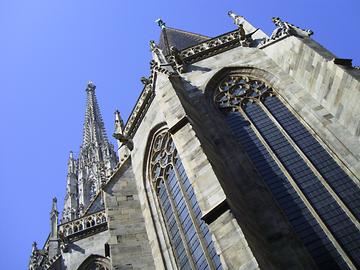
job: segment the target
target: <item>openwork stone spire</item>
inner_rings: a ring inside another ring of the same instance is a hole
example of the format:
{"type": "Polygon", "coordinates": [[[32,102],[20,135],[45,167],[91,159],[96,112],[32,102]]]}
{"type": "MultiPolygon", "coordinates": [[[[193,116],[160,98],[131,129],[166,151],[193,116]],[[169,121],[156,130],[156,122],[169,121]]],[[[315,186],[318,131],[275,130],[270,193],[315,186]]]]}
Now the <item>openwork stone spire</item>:
{"type": "Polygon", "coordinates": [[[80,217],[88,211],[90,205],[94,208],[99,209],[103,207],[102,205],[96,205],[96,203],[101,204],[103,200],[94,200],[114,168],[118,161],[113,145],[109,141],[106,134],[104,123],[102,119],[99,106],[97,102],[95,92],[96,86],[91,82],[89,82],[86,89],[87,96],[87,100],[83,134],[83,140],[77,160],[71,152],[68,164],[67,191],[62,218],[62,223],[75,219],[80,217]]]}
{"type": "Polygon", "coordinates": [[[92,143],[98,145],[102,143],[108,143],[108,141],[106,133],[105,128],[97,101],[95,92],[96,86],[90,81],[87,86],[86,93],[87,91],[87,101],[85,119],[84,123],[83,142],[83,146],[87,145],[92,143]]]}

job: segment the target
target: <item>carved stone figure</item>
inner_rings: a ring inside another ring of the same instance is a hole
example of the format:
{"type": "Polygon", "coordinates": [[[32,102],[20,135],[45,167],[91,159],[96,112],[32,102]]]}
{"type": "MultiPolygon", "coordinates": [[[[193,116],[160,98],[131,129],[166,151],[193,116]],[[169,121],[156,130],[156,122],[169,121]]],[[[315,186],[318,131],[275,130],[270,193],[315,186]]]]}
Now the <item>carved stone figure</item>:
{"type": "Polygon", "coordinates": [[[275,39],[280,37],[281,36],[286,34],[293,35],[301,37],[307,37],[312,35],[314,31],[308,30],[304,30],[291,24],[287,22],[282,21],[279,17],[273,17],[272,20],[276,27],[269,39],[275,39]]]}

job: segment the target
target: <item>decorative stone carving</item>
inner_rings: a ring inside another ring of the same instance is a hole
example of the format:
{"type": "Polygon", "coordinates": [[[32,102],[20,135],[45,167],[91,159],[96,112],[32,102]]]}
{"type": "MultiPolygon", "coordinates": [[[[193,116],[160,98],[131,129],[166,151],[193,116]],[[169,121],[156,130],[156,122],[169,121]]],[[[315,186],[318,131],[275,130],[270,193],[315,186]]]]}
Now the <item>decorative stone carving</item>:
{"type": "MultiPolygon", "coordinates": [[[[115,113],[115,131],[113,135],[113,137],[117,139],[118,145],[118,149],[119,147],[118,153],[120,160],[120,162],[124,161],[129,155],[130,157],[130,152],[133,148],[133,142],[129,137],[124,134],[124,123],[122,119],[118,110],[116,110],[115,113]]],[[[147,85],[151,83],[151,79],[150,81],[149,79],[147,85]]]]}
{"type": "Polygon", "coordinates": [[[248,102],[256,102],[260,100],[266,96],[273,95],[273,91],[271,87],[267,86],[264,82],[257,80],[251,78],[246,76],[228,76],[223,80],[215,93],[214,98],[215,103],[217,104],[220,110],[224,110],[241,111],[243,106],[248,102]]]}
{"type": "Polygon", "coordinates": [[[246,34],[245,30],[243,26],[244,17],[242,16],[240,16],[231,11],[229,11],[228,14],[233,20],[235,25],[239,26],[238,27],[238,33],[241,46],[247,47],[251,45],[253,41],[252,36],[253,34],[259,30],[260,29],[257,29],[254,31],[250,33],[246,34]]]}
{"type": "Polygon", "coordinates": [[[309,37],[313,34],[313,30],[305,30],[287,22],[282,21],[279,17],[273,17],[272,20],[276,27],[274,31],[272,33],[269,39],[264,40],[260,45],[260,46],[268,43],[272,41],[272,40],[276,40],[283,37],[287,36],[292,35],[299,37],[309,37]]]}
{"type": "Polygon", "coordinates": [[[143,76],[143,77],[140,78],[141,83],[146,86],[146,85],[151,83],[151,80],[143,76]]]}
{"type": "Polygon", "coordinates": [[[76,239],[81,238],[81,234],[86,236],[92,231],[96,229],[101,225],[104,225],[101,227],[106,228],[107,222],[105,212],[104,210],[92,214],[84,216],[78,219],[59,225],[59,234],[60,246],[63,245],[64,249],[69,241],[69,237],[74,239],[74,234],[76,234],[76,239]]]}
{"type": "Polygon", "coordinates": [[[165,29],[166,27],[166,25],[164,21],[160,18],[155,21],[157,24],[161,29],[165,29]]]}
{"type": "Polygon", "coordinates": [[[240,40],[245,40],[246,36],[245,35],[245,31],[243,27],[242,21],[244,20],[244,17],[238,15],[231,11],[229,11],[228,14],[233,20],[235,25],[237,25],[239,29],[240,40]]]}
{"type": "Polygon", "coordinates": [[[180,51],[174,46],[173,45],[170,49],[170,55],[171,53],[170,59],[174,64],[175,69],[180,73],[186,72],[185,71],[184,62],[182,56],[181,58],[180,51]]]}
{"type": "Polygon", "coordinates": [[[68,252],[68,248],[69,242],[68,238],[66,237],[63,231],[60,231],[58,235],[59,235],[59,238],[60,248],[64,253],[68,252]]]}
{"type": "Polygon", "coordinates": [[[156,136],[152,150],[150,160],[150,170],[151,178],[155,188],[156,189],[159,183],[165,180],[167,171],[174,165],[177,154],[177,151],[174,144],[169,132],[164,132],[156,136]]]}
{"type": "Polygon", "coordinates": [[[41,265],[47,262],[48,260],[48,253],[46,250],[40,249],[37,248],[37,243],[34,241],[32,245],[32,250],[30,258],[29,267],[30,270],[41,270],[43,269],[41,265]]]}
{"type": "Polygon", "coordinates": [[[110,270],[111,268],[109,259],[101,256],[95,255],[91,255],[79,266],[78,270],[110,270]]]}

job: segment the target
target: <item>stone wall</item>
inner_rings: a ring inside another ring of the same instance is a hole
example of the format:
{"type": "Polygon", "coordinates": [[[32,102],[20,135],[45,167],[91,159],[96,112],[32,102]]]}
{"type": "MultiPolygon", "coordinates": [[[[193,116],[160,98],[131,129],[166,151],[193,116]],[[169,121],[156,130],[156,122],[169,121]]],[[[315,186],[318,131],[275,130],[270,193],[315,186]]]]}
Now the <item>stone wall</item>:
{"type": "Polygon", "coordinates": [[[223,117],[213,106],[211,98],[211,90],[222,73],[237,69],[255,77],[261,78],[273,87],[288,107],[311,132],[358,184],[356,175],[360,175],[360,166],[358,160],[360,153],[358,115],[358,110],[355,106],[359,88],[359,71],[332,63],[333,55],[310,39],[301,39],[294,37],[287,37],[262,49],[238,47],[195,63],[187,67],[188,71],[179,77],[158,73],[154,90],[156,95],[133,137],[134,148],[131,154],[133,170],[142,211],[156,269],[177,269],[165,227],[154,191],[148,181],[147,168],[147,151],[154,132],[161,128],[168,128],[172,135],[188,177],[194,188],[195,193],[204,217],[212,216],[209,227],[218,253],[225,269],[284,269],[290,267],[294,269],[314,269],[314,265],[307,252],[294,236],[288,223],[246,155],[236,142],[223,117]],[[219,211],[225,201],[229,205],[229,209],[219,211]]]}
{"type": "Polygon", "coordinates": [[[69,244],[68,248],[68,252],[62,254],[63,263],[63,267],[60,269],[72,270],[76,270],[81,265],[83,261],[85,261],[87,257],[94,254],[106,257],[105,256],[105,245],[108,241],[110,236],[108,231],[103,231],[105,232],[98,233],[94,235],[75,241],[69,244]]]}
{"type": "Polygon", "coordinates": [[[148,238],[146,233],[144,220],[142,214],[131,165],[130,158],[120,165],[120,167],[116,173],[109,181],[104,190],[104,198],[108,223],[110,238],[108,242],[110,250],[110,257],[113,268],[121,270],[130,269],[138,270],[145,269],[155,269],[149,244],[148,238]]]}
{"type": "Polygon", "coordinates": [[[322,138],[337,157],[344,162],[342,167],[353,174],[354,178],[359,177],[360,173],[360,146],[359,142],[360,128],[360,106],[357,105],[360,98],[360,70],[355,69],[350,66],[335,64],[334,62],[335,56],[313,40],[308,38],[302,39],[295,37],[289,37],[264,48],[264,52],[276,62],[282,70],[290,75],[301,87],[296,87],[292,86],[284,91],[290,92],[287,96],[292,105],[302,118],[308,123],[318,136],[322,138]]]}
{"type": "MultiPolygon", "coordinates": [[[[241,150],[233,139],[227,140],[231,135],[222,118],[213,111],[205,95],[199,89],[218,69],[211,70],[207,64],[197,70],[186,75],[185,80],[178,78],[169,78],[159,73],[156,83],[156,96],[139,127],[133,139],[134,149],[131,154],[133,167],[148,233],[157,269],[176,269],[168,237],[163,233],[165,228],[155,196],[147,180],[146,165],[148,142],[155,130],[162,126],[169,128],[189,179],[193,186],[200,207],[204,216],[208,215],[215,211],[226,199],[231,205],[231,212],[227,211],[219,214],[211,223],[210,227],[216,247],[225,269],[233,269],[240,267],[247,269],[256,269],[260,267],[267,269],[278,269],[292,264],[295,269],[311,269],[313,265],[311,260],[301,244],[294,239],[288,225],[264,185],[260,183],[259,178],[254,172],[249,162],[244,156],[238,155],[241,150]],[[271,242],[267,239],[276,239],[271,242]]],[[[254,59],[258,59],[259,54],[266,60],[266,55],[261,52],[252,51],[254,59]]],[[[226,57],[214,57],[221,60],[223,67],[230,62],[226,57]]],[[[212,63],[218,64],[213,58],[212,63]]]]}

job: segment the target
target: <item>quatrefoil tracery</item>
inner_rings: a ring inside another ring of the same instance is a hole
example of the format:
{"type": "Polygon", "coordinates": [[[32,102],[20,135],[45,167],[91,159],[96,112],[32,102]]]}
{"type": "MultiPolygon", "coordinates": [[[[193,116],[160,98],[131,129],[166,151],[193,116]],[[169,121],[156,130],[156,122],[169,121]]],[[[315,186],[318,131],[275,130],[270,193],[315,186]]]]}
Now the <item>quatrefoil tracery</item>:
{"type": "Polygon", "coordinates": [[[267,96],[271,96],[274,95],[272,88],[268,86],[265,82],[245,76],[241,75],[230,75],[225,78],[220,84],[216,90],[214,97],[214,102],[218,105],[219,109],[230,109],[233,111],[237,111],[241,110],[248,102],[258,102],[262,100],[267,96]]]}
{"type": "Polygon", "coordinates": [[[173,141],[169,132],[166,131],[157,135],[154,141],[152,148],[150,160],[150,171],[152,182],[156,189],[160,182],[166,180],[172,170],[177,158],[177,152],[173,141]]]}

